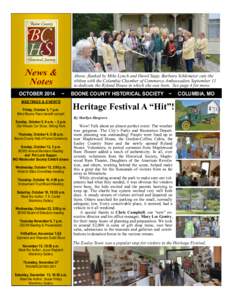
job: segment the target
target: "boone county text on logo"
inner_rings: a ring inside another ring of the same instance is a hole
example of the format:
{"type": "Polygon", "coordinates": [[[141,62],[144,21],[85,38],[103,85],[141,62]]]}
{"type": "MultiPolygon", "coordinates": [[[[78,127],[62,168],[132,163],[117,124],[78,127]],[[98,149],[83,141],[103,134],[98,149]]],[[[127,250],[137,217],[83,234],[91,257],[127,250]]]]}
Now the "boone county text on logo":
{"type": "Polygon", "coordinates": [[[35,20],[25,20],[24,25],[25,23],[25,64],[58,64],[58,20],[51,19],[49,20],[39,20],[33,19],[35,20]]]}

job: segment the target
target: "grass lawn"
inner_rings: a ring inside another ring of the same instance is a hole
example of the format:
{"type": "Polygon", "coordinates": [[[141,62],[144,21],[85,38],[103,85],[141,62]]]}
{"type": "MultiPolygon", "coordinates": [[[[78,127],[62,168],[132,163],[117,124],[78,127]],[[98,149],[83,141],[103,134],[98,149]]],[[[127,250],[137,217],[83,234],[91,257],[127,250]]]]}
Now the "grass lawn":
{"type": "Polygon", "coordinates": [[[211,54],[207,56],[207,59],[212,62],[219,65],[220,63],[220,55],[216,54],[211,54]]]}
{"type": "Polygon", "coordinates": [[[208,72],[208,71],[197,65],[194,65],[193,68],[193,72],[208,72]]]}
{"type": "MultiPolygon", "coordinates": [[[[207,123],[197,123],[196,125],[192,126],[190,126],[189,131],[202,130],[210,131],[215,130],[219,130],[220,128],[220,119],[218,115],[215,119],[215,124],[212,125],[207,123]]],[[[183,130],[178,123],[178,121],[179,117],[185,114],[185,112],[176,112],[176,130],[183,130]]]]}

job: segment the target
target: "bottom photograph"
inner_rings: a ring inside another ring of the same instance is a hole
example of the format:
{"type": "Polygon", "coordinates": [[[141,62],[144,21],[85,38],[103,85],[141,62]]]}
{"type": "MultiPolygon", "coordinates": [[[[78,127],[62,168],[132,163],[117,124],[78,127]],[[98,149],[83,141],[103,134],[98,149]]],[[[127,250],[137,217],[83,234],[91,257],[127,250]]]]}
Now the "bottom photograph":
{"type": "Polygon", "coordinates": [[[204,247],[74,247],[73,258],[73,285],[78,286],[85,286],[89,285],[96,286],[221,286],[221,247],[210,247],[206,246],[204,247]]]}

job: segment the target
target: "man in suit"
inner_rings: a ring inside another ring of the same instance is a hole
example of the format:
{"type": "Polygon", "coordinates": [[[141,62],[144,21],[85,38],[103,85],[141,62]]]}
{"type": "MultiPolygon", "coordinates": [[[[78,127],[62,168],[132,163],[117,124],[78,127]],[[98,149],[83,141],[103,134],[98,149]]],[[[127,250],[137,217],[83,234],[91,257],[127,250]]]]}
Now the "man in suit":
{"type": "Polygon", "coordinates": [[[130,29],[130,31],[128,35],[126,35],[123,41],[123,44],[126,50],[127,50],[126,55],[126,71],[129,72],[135,72],[136,70],[137,58],[137,54],[132,52],[133,51],[137,51],[138,47],[138,39],[136,35],[136,33],[134,29],[130,29]]]}
{"type": "Polygon", "coordinates": [[[178,29],[177,35],[175,37],[175,41],[177,52],[178,53],[177,56],[177,68],[182,69],[183,69],[182,51],[183,47],[184,39],[183,33],[183,30],[180,26],[178,29]]]}

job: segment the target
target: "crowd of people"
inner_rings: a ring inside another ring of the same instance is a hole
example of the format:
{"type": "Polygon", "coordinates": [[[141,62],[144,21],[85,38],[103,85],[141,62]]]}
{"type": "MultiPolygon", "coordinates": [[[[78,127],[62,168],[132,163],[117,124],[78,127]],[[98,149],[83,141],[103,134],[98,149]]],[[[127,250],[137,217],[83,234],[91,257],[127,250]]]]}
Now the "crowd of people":
{"type": "Polygon", "coordinates": [[[177,174],[176,177],[176,186],[219,186],[220,184],[220,177],[213,171],[211,174],[211,176],[208,176],[206,170],[202,169],[200,173],[201,174],[190,174],[189,176],[185,170],[180,174],[177,174]]]}
{"type": "Polygon", "coordinates": [[[185,238],[204,237],[219,237],[219,224],[217,219],[213,217],[209,218],[205,218],[202,220],[198,217],[188,217],[185,224],[184,232],[184,236],[185,238]]]}
{"type": "Polygon", "coordinates": [[[197,146],[194,142],[189,144],[182,142],[178,141],[176,147],[176,159],[188,159],[203,158],[208,159],[217,158],[219,157],[219,153],[214,151],[214,147],[213,147],[209,145],[201,146],[197,146]]]}
{"type": "Polygon", "coordinates": [[[182,28],[178,28],[178,34],[170,33],[167,27],[163,25],[163,27],[151,26],[146,32],[139,34],[132,28],[125,33],[124,31],[110,33],[106,31],[101,31],[98,37],[91,31],[88,38],[79,40],[73,50],[73,72],[137,72],[137,66],[138,58],[142,58],[144,62],[144,72],[162,72],[162,66],[169,67],[170,72],[180,70],[189,72],[193,72],[193,65],[195,61],[204,69],[206,61],[206,56],[208,52],[208,40],[202,31],[197,39],[193,37],[191,32],[182,28]]]}
{"type": "MultiPolygon", "coordinates": [[[[187,281],[184,273],[191,274],[191,277],[198,281],[202,282],[202,273],[209,274],[211,278],[216,278],[221,282],[221,268],[220,264],[215,263],[215,265],[213,268],[210,258],[203,264],[202,262],[199,262],[199,256],[195,255],[193,256],[182,256],[180,262],[178,262],[177,258],[166,260],[163,262],[158,263],[157,260],[154,260],[153,265],[153,273],[155,277],[155,285],[162,286],[181,286],[188,285],[188,279],[187,281]]],[[[214,217],[210,218],[206,218],[205,222],[208,222],[208,226],[211,233],[212,237],[217,237],[218,225],[218,221],[214,217]]],[[[196,219],[192,221],[193,229],[196,225],[196,231],[198,231],[196,219]]],[[[195,237],[190,235],[187,237],[195,237]]]]}

